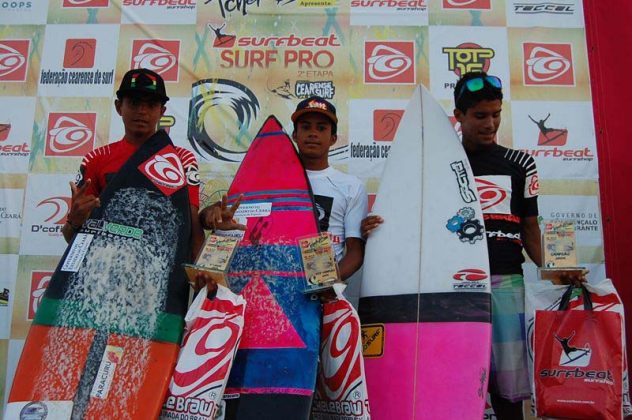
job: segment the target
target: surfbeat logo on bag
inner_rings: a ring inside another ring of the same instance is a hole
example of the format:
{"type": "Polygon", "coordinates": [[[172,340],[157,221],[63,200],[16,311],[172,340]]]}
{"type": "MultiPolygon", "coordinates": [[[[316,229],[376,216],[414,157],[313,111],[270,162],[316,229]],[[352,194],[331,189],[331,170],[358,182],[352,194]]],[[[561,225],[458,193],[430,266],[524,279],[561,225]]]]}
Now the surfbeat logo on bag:
{"type": "Polygon", "coordinates": [[[224,388],[240,338],[243,325],[244,302],[239,297],[237,305],[228,299],[215,298],[212,302],[206,299],[191,329],[184,340],[176,368],[169,386],[169,395],[163,407],[163,418],[170,418],[170,414],[196,414],[203,415],[207,418],[214,418],[223,393],[224,388]]]}
{"type": "Polygon", "coordinates": [[[343,300],[339,300],[325,305],[324,310],[321,337],[321,364],[317,384],[317,390],[312,411],[316,419],[322,416],[343,415],[350,419],[364,419],[369,417],[368,401],[362,368],[362,345],[360,341],[360,322],[349,303],[343,300]]]}
{"type": "Polygon", "coordinates": [[[384,83],[391,84],[414,84],[416,80],[415,51],[415,46],[413,41],[365,41],[364,46],[364,84],[384,83]]]}
{"type": "Polygon", "coordinates": [[[572,53],[572,45],[569,43],[561,43],[557,44],[549,43],[535,43],[527,42],[523,44],[523,54],[524,58],[523,69],[523,80],[525,85],[530,86],[575,86],[572,53]]]}
{"type": "Polygon", "coordinates": [[[180,40],[158,40],[154,39],[150,40],[142,39],[144,40],[134,40],[132,44],[132,55],[131,68],[135,69],[144,68],[151,70],[161,75],[166,82],[176,82],[179,80],[178,63],[180,48],[180,40]]]}
{"type": "Polygon", "coordinates": [[[44,155],[51,157],[81,157],[93,150],[96,136],[96,113],[92,112],[78,113],[60,113],[50,112],[48,118],[48,127],[44,155]]]}
{"type": "Polygon", "coordinates": [[[589,344],[587,343],[581,348],[574,347],[570,342],[575,335],[575,330],[567,337],[560,337],[557,335],[553,335],[562,347],[563,351],[561,354],[559,362],[560,366],[584,367],[589,366],[592,352],[589,344]]]}
{"type": "Polygon", "coordinates": [[[168,196],[172,195],[186,184],[186,178],[182,164],[173,146],[170,145],[165,147],[146,161],[138,166],[139,171],[145,175],[158,189],[168,196]]]}
{"type": "Polygon", "coordinates": [[[8,81],[9,82],[21,82],[26,80],[27,69],[28,65],[27,58],[29,56],[30,40],[0,40],[0,82],[8,81]]]}
{"type": "Polygon", "coordinates": [[[576,331],[573,331],[562,336],[554,333],[554,338],[559,345],[556,350],[560,352],[559,363],[559,368],[541,369],[539,373],[540,378],[552,377],[566,379],[570,378],[581,379],[586,382],[593,382],[610,384],[614,384],[614,378],[611,370],[594,370],[582,369],[590,366],[593,351],[589,342],[585,342],[582,346],[576,347],[576,343],[570,341],[575,338],[576,331]]]}

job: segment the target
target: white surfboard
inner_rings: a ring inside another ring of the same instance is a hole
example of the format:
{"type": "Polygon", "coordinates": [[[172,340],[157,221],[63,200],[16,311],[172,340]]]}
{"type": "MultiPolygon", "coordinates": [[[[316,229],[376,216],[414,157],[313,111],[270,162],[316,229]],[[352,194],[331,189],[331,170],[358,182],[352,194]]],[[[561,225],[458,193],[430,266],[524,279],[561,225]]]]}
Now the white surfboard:
{"type": "Polygon", "coordinates": [[[363,329],[363,341],[368,391],[373,419],[413,419],[482,418],[486,396],[491,347],[491,307],[488,258],[482,213],[471,168],[457,135],[444,111],[424,87],[418,86],[402,119],[388,158],[372,212],[381,215],[385,221],[367,240],[359,311],[363,329]]]}

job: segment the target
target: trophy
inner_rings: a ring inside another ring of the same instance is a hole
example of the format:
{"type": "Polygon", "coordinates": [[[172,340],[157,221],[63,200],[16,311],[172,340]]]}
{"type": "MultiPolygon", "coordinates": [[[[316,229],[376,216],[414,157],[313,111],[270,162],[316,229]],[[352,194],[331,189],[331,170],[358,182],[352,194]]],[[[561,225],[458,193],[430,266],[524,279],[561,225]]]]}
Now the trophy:
{"type": "Polygon", "coordinates": [[[298,238],[299,245],[306,278],[306,286],[304,293],[310,294],[317,293],[322,293],[332,289],[333,284],[339,279],[339,275],[333,249],[330,238],[325,232],[316,236],[298,238]]]}
{"type": "Polygon", "coordinates": [[[236,248],[239,243],[240,239],[235,237],[210,234],[206,238],[202,248],[196,259],[195,264],[183,264],[186,273],[190,283],[194,285],[196,275],[201,272],[208,274],[214,280],[219,284],[228,287],[227,270],[236,248]]]}
{"type": "Polygon", "coordinates": [[[577,260],[575,229],[575,221],[564,220],[566,221],[545,221],[542,236],[542,257],[543,263],[540,269],[541,278],[551,280],[555,283],[561,283],[560,274],[580,276],[587,273],[586,267],[578,267],[577,260]]]}

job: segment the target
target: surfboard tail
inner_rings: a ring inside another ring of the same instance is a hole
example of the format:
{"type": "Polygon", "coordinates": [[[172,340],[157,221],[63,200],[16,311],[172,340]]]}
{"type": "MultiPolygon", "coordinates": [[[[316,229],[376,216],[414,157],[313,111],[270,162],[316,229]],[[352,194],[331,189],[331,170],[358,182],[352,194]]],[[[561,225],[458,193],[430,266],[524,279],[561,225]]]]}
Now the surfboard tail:
{"type": "Polygon", "coordinates": [[[95,330],[74,328],[32,325],[22,353],[29,355],[27,362],[23,358],[18,365],[9,398],[8,410],[21,410],[28,404],[45,406],[50,414],[71,412],[84,418],[111,418],[114,413],[124,413],[125,418],[142,419],[158,416],[170,380],[165,374],[164,360],[176,360],[178,346],[173,343],[167,343],[113,334],[105,336],[100,345],[99,334],[95,330]],[[138,365],[140,358],[146,363],[138,365]]]}

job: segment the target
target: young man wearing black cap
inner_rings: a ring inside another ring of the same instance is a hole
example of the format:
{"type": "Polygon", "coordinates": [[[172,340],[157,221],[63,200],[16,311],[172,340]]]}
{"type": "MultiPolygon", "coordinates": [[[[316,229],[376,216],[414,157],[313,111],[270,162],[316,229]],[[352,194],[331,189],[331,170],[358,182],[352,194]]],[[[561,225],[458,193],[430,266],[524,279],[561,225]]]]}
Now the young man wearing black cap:
{"type": "Polygon", "coordinates": [[[329,149],[337,140],[337,119],[335,107],[329,101],[317,96],[313,96],[300,102],[291,117],[294,127],[292,136],[297,145],[300,157],[306,170],[311,185],[319,215],[319,224],[321,231],[329,233],[336,254],[341,280],[346,280],[361,267],[364,256],[364,241],[361,236],[360,225],[367,214],[368,202],[366,191],[363,184],[357,177],[343,173],[329,166],[328,157],[329,149]]]}
{"type": "MultiPolygon", "coordinates": [[[[72,195],[70,209],[62,231],[66,240],[70,241],[74,234],[85,222],[94,208],[100,205],[99,196],[110,179],[134,153],[142,145],[156,133],[158,123],[166,109],[165,104],[169,99],[166,93],[164,81],[160,75],[148,69],[132,69],[125,74],[116,93],[115,107],[118,114],[122,117],[125,133],[121,140],[98,148],[87,154],[81,163],[76,183],[70,182],[72,195]]],[[[195,156],[188,150],[175,146],[176,152],[182,164],[187,179],[191,212],[192,234],[191,243],[194,256],[205,238],[198,218],[199,196],[199,185],[198,166],[195,156]]]]}

